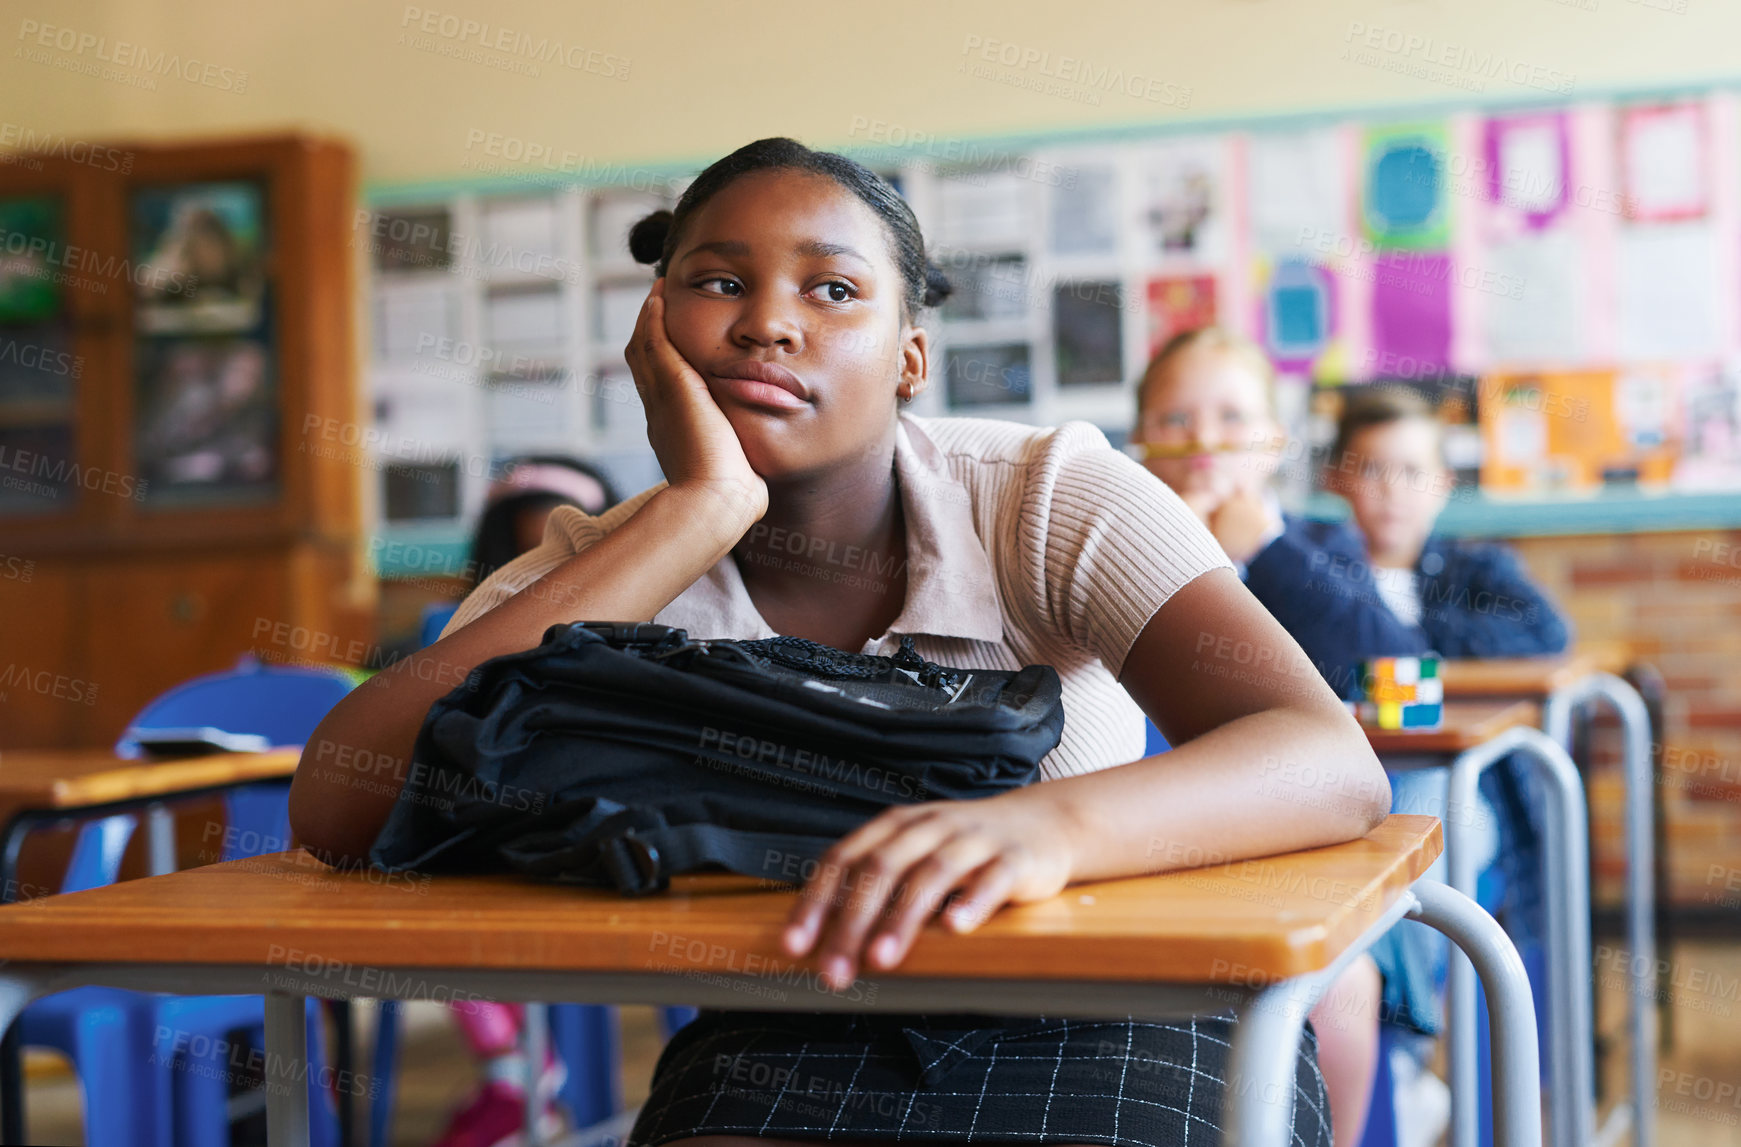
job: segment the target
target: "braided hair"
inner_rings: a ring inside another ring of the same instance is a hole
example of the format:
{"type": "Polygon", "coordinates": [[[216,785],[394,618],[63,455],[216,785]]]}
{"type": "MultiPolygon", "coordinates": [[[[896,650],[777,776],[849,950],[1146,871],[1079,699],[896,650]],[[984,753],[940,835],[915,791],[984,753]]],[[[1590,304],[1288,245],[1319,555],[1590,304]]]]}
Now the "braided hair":
{"type": "Polygon", "coordinates": [[[825,176],[852,193],[882,220],[890,235],[893,260],[904,281],[903,306],[905,320],[911,322],[923,308],[936,306],[950,295],[952,288],[945,274],[926,257],[921,229],[911,208],[890,183],[860,163],[838,154],[813,150],[789,138],[773,137],[750,143],[709,166],[688,186],[673,210],[658,210],[636,223],[627,238],[630,252],[639,263],[653,264],[658,275],[663,276],[691,217],[719,192],[741,177],[757,172],[790,170],[825,176]]]}

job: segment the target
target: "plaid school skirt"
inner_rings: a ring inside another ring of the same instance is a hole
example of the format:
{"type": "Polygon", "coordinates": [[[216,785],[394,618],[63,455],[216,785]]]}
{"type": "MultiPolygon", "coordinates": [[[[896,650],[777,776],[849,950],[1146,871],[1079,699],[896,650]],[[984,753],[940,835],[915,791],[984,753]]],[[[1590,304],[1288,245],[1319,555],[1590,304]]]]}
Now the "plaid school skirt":
{"type": "MultiPolygon", "coordinates": [[[[800,1140],[885,1140],[964,1143],[1090,1143],[1137,1147],[1217,1142],[1223,1113],[1224,1078],[1235,1021],[1230,1012],[1167,1024],[957,1015],[726,1012],[705,1010],[669,1042],[656,1066],[650,1094],[627,1141],[627,1147],[653,1147],[691,1136],[729,1134],[800,1140]]],[[[1326,1090],[1317,1062],[1317,1039],[1308,1024],[1296,1066],[1292,1147],[1330,1147],[1331,1129],[1326,1090]]]]}

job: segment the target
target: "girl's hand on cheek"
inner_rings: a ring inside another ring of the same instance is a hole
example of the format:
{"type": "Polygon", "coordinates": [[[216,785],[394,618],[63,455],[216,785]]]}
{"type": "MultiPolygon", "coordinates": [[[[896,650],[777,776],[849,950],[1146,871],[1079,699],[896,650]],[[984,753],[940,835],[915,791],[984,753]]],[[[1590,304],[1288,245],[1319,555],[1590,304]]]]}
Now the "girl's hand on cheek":
{"type": "Polygon", "coordinates": [[[645,408],[649,441],[671,488],[687,486],[725,492],[730,502],[748,515],[745,529],[767,510],[767,485],[750,465],[733,428],[700,375],[681,355],[671,342],[666,329],[665,278],[657,279],[639,314],[633,336],[625,348],[625,356],[645,408]]]}
{"type": "Polygon", "coordinates": [[[1180,498],[1185,504],[1205,525],[1209,525],[1215,512],[1224,500],[1224,496],[1217,490],[1210,488],[1195,488],[1180,493],[1180,498]]]}
{"type": "Polygon", "coordinates": [[[1227,500],[1216,510],[1209,524],[1213,533],[1231,559],[1244,564],[1256,556],[1259,543],[1270,528],[1269,512],[1260,494],[1247,490],[1240,490],[1227,500]]]}
{"type": "Polygon", "coordinates": [[[1033,902],[1054,896],[1069,883],[1073,864],[1068,827],[1047,800],[1027,790],[979,800],[927,802],[888,810],[837,843],[823,856],[816,876],[803,889],[782,938],[784,948],[796,958],[815,952],[822,980],[837,992],[853,983],[861,965],[876,969],[893,968],[905,958],[922,926],[941,910],[946,924],[957,933],[971,931],[1004,904],[1033,902]]]}

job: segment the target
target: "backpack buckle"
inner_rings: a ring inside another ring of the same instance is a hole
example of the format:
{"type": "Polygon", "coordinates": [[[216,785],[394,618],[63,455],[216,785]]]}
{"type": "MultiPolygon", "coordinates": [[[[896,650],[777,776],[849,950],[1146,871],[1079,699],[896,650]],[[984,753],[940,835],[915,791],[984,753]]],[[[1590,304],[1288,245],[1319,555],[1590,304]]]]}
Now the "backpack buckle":
{"type": "Polygon", "coordinates": [[[603,850],[603,863],[614,884],[623,895],[640,896],[663,890],[668,886],[668,876],[663,872],[659,852],[651,843],[631,833],[625,833],[608,841],[603,850]]]}

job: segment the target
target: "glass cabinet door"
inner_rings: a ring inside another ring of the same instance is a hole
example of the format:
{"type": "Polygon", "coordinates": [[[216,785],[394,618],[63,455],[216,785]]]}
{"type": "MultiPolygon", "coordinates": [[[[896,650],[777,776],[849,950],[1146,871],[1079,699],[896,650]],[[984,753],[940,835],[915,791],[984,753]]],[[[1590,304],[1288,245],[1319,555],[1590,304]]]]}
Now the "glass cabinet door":
{"type": "Polygon", "coordinates": [[[65,288],[73,258],[66,243],[66,203],[57,195],[0,196],[0,516],[38,516],[71,513],[81,488],[75,418],[76,388],[85,365],[75,352],[65,288]]]}
{"type": "Polygon", "coordinates": [[[134,289],[134,403],[133,454],[149,508],[254,506],[276,500],[280,479],[280,416],[267,252],[269,239],[264,187],[252,181],[221,181],[138,187],[131,196],[131,248],[134,289]]]}

